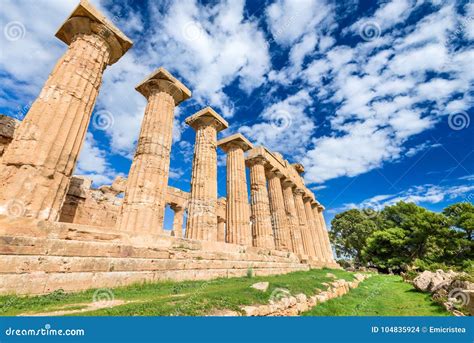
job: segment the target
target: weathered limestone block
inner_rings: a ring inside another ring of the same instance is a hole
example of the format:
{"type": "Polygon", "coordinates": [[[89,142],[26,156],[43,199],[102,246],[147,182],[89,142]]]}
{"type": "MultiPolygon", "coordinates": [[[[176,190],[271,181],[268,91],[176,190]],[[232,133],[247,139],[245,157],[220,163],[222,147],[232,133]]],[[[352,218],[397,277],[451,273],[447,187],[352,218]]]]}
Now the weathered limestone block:
{"type": "Polygon", "coordinates": [[[235,134],[218,141],[217,145],[227,154],[227,198],[226,221],[226,230],[227,228],[226,241],[230,243],[252,246],[252,236],[250,224],[250,209],[248,197],[245,159],[244,152],[254,147],[242,134],[235,134]]]}
{"type": "Polygon", "coordinates": [[[155,232],[162,233],[168,181],[175,105],[176,106],[190,97],[191,93],[186,87],[163,68],[159,68],[136,87],[136,90],[146,97],[148,102],[145,111],[137,147],[126,185],[125,194],[117,225],[120,230],[134,232],[155,232]]]}
{"type": "Polygon", "coordinates": [[[284,199],[285,209],[288,220],[290,231],[290,235],[292,251],[297,254],[302,255],[304,254],[304,251],[300,226],[293,193],[293,183],[287,180],[283,180],[282,182],[284,199]]]}
{"type": "MultiPolygon", "coordinates": [[[[122,200],[116,196],[120,193],[112,186],[103,186],[98,189],[92,189],[92,180],[83,176],[73,176],[71,178],[67,195],[60,212],[59,222],[64,222],[105,227],[114,227],[122,200]]],[[[119,182],[121,178],[119,176],[114,183],[119,182]]]]}
{"type": "Polygon", "coordinates": [[[280,172],[269,170],[267,173],[269,198],[273,230],[275,238],[275,247],[277,250],[290,251],[292,250],[290,246],[291,244],[289,222],[286,214],[281,183],[282,174],[280,172]]]}
{"type": "Polygon", "coordinates": [[[265,173],[265,167],[266,161],[260,157],[256,157],[251,159],[247,159],[246,162],[250,169],[251,204],[252,224],[253,245],[257,247],[263,247],[269,249],[275,249],[275,242],[272,228],[269,198],[265,173]]]}
{"type": "Polygon", "coordinates": [[[196,137],[191,180],[191,189],[188,210],[188,216],[186,230],[186,238],[204,240],[217,241],[217,162],[217,132],[224,130],[228,127],[228,123],[218,114],[212,108],[207,107],[191,116],[186,119],[186,123],[196,131],[196,137]]]}
{"type": "Polygon", "coordinates": [[[57,220],[61,206],[65,198],[70,178],[83,143],[92,112],[102,81],[102,75],[107,65],[115,63],[131,46],[132,42],[101,14],[86,2],[81,2],[55,35],[70,46],[55,66],[38,97],[33,103],[25,118],[16,130],[14,138],[2,158],[0,169],[0,213],[8,213],[12,200],[23,207],[20,215],[50,220],[57,220]]]}

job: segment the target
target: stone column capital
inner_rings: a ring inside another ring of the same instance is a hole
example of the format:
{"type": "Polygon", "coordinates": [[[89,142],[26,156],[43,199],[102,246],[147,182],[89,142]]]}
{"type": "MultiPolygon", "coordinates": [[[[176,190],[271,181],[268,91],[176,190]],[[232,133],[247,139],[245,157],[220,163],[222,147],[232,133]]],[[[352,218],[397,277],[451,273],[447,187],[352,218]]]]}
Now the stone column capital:
{"type": "Polygon", "coordinates": [[[222,139],[217,142],[217,146],[221,148],[226,153],[234,149],[240,149],[244,151],[244,152],[249,150],[253,148],[253,144],[241,134],[239,133],[238,133],[233,135],[226,137],[222,139]]]}
{"type": "Polygon", "coordinates": [[[108,45],[110,49],[110,53],[108,65],[111,65],[119,60],[133,44],[131,40],[124,34],[104,16],[96,9],[85,0],[81,0],[79,4],[73,11],[56,33],[56,37],[68,45],[72,43],[79,34],[94,34],[101,37],[108,45]]]}
{"type": "Polygon", "coordinates": [[[158,92],[164,92],[168,94],[173,97],[176,106],[191,97],[191,91],[164,68],[160,67],[144,79],[135,89],[148,99],[150,95],[154,94],[158,92]]]}
{"type": "Polygon", "coordinates": [[[258,156],[248,159],[246,159],[246,165],[249,167],[251,167],[255,165],[261,165],[265,167],[267,163],[267,160],[262,156],[258,156]]]}
{"type": "Polygon", "coordinates": [[[267,168],[266,171],[266,175],[268,179],[271,178],[278,177],[276,178],[282,179],[284,176],[280,171],[274,168],[267,168]]]}
{"type": "Polygon", "coordinates": [[[291,165],[293,166],[293,167],[298,173],[299,174],[303,174],[305,170],[304,166],[300,163],[295,163],[291,165]]]}
{"type": "Polygon", "coordinates": [[[291,180],[287,179],[282,179],[282,185],[284,189],[291,188],[297,187],[296,186],[291,180]]]}
{"type": "Polygon", "coordinates": [[[309,202],[310,204],[313,200],[314,201],[313,197],[310,195],[306,193],[304,195],[303,193],[303,198],[304,202],[309,202]]]}
{"type": "Polygon", "coordinates": [[[305,193],[306,192],[302,189],[297,187],[293,190],[293,192],[296,196],[300,196],[300,194],[303,198],[303,196],[305,193]]]}
{"type": "Polygon", "coordinates": [[[202,127],[213,126],[216,130],[218,132],[228,128],[228,122],[210,107],[207,107],[185,119],[185,123],[194,129],[197,130],[202,127]]]}

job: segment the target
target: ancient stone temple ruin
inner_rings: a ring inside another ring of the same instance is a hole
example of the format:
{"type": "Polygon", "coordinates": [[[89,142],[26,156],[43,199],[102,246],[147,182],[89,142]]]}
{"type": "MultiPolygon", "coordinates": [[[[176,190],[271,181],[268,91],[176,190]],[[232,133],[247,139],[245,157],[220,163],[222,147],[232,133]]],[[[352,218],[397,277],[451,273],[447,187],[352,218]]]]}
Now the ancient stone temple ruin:
{"type": "Polygon", "coordinates": [[[324,208],[305,185],[302,176],[304,169],[301,164],[291,164],[278,153],[261,146],[255,146],[240,133],[217,140],[218,133],[231,125],[209,106],[185,119],[196,134],[190,193],[168,186],[175,106],[191,97],[191,91],[164,68],[158,68],[135,88],[146,98],[147,102],[136,150],[127,179],[118,177],[112,185],[92,188],[90,178],[72,175],[84,140],[106,68],[120,59],[133,44],[125,35],[86,1],[81,2],[55,35],[70,47],[57,63],[23,121],[0,115],[0,293],[39,294],[61,289],[71,291],[97,287],[113,287],[142,281],[204,279],[245,275],[250,271],[256,275],[276,274],[327,266],[336,268],[323,215],[324,208]],[[227,198],[218,198],[217,183],[217,152],[226,154],[227,198]],[[174,211],[174,223],[171,231],[162,229],[166,205],[174,211]]]}

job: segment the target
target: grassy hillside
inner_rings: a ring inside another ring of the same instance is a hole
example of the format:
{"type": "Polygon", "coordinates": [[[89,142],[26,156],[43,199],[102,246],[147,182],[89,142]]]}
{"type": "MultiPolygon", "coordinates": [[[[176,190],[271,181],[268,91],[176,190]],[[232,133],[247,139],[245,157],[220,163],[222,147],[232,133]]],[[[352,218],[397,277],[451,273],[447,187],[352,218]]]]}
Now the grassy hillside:
{"type": "Polygon", "coordinates": [[[416,290],[409,284],[403,281],[401,277],[390,275],[375,275],[360,284],[358,288],[351,290],[351,292],[343,297],[334,299],[319,305],[304,314],[308,316],[441,316],[451,315],[443,307],[431,300],[431,295],[427,293],[421,293],[416,290]]]}
{"type": "MultiPolygon", "coordinates": [[[[342,279],[353,280],[353,274],[342,270],[323,269],[272,276],[219,279],[209,281],[163,282],[140,284],[110,289],[90,290],[78,293],[55,292],[47,295],[30,297],[8,296],[0,296],[0,315],[28,315],[38,313],[45,315],[49,313],[59,315],[98,315],[127,316],[131,315],[164,316],[219,314],[220,310],[228,309],[240,312],[241,305],[266,304],[273,297],[282,295],[304,293],[309,296],[317,293],[317,289],[324,290],[328,287],[324,283],[335,280],[325,275],[329,272],[342,279]],[[271,284],[265,293],[249,287],[255,282],[267,281],[271,284]],[[283,290],[283,294],[277,294],[283,290]]],[[[431,302],[428,295],[414,291],[410,285],[402,282],[399,277],[378,275],[366,280],[348,294],[340,298],[331,300],[318,306],[305,315],[448,315],[445,311],[431,302]]]]}

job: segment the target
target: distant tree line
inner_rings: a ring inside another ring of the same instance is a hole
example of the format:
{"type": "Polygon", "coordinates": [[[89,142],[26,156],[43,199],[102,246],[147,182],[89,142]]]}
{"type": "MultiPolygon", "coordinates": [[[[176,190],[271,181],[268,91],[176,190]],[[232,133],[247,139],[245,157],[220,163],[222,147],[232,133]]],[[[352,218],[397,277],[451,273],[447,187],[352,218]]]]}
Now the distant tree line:
{"type": "Polygon", "coordinates": [[[354,264],[361,266],[371,266],[383,271],[389,271],[400,272],[415,267],[422,270],[443,269],[452,268],[469,272],[474,272],[473,232],[474,228],[474,206],[469,202],[456,203],[446,208],[440,213],[435,213],[413,203],[398,202],[394,205],[386,207],[379,211],[368,209],[353,209],[337,214],[331,223],[330,237],[339,258],[352,260],[354,264]]]}

